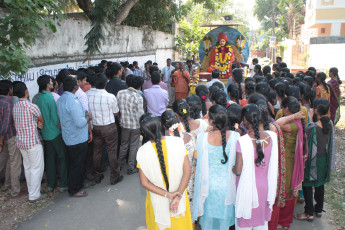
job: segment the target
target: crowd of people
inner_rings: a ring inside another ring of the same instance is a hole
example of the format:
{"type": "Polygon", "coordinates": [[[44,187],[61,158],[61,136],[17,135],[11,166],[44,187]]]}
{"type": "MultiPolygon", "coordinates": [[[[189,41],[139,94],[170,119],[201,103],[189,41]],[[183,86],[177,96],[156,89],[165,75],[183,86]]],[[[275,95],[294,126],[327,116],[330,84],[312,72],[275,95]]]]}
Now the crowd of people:
{"type": "Polygon", "coordinates": [[[299,71],[294,75],[282,60],[278,58],[272,69],[267,65],[261,69],[257,59],[252,60],[252,74],[244,79],[244,69],[236,62],[232,67],[232,76],[225,84],[219,80],[220,72],[216,69],[212,71],[212,80],[205,84],[198,77],[199,64],[192,60],[177,63],[172,67],[171,59],[167,59],[167,64],[161,71],[153,61],[146,62],[144,69],[139,68],[137,61],[132,64],[103,61],[96,67],[74,69],[62,69],[56,77],[42,75],[36,80],[40,90],[31,100],[28,90],[24,82],[4,80],[0,81],[0,171],[6,171],[4,187],[14,198],[22,195],[20,188],[20,176],[23,165],[30,203],[42,199],[41,182],[45,171],[49,193],[57,189],[61,192],[67,191],[72,197],[84,197],[88,195],[86,188],[103,180],[106,167],[110,168],[109,184],[114,185],[122,181],[121,169],[126,167],[128,176],[139,172],[141,185],[147,189],[146,206],[146,221],[148,229],[194,229],[196,221],[203,229],[288,229],[293,220],[293,214],[296,201],[305,202],[305,213],[294,215],[296,219],[312,221],[315,215],[320,218],[323,212],[324,186],[334,168],[334,126],[340,118],[340,81],[337,68],[330,68],[329,73],[330,80],[326,83],[327,75],[311,67],[305,72],[299,71]],[[313,193],[317,204],[313,205],[313,193]]]}

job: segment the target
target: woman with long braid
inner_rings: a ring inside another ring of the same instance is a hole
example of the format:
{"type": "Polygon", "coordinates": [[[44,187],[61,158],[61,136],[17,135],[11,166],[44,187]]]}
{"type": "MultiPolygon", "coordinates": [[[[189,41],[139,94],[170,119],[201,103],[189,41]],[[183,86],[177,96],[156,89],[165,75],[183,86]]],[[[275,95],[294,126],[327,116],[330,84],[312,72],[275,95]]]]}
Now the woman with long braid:
{"type": "Polygon", "coordinates": [[[189,114],[188,121],[190,125],[190,127],[191,133],[195,134],[197,136],[199,133],[204,132],[206,131],[208,127],[208,123],[203,119],[201,119],[202,102],[198,96],[194,95],[191,95],[186,98],[186,101],[189,107],[190,112],[189,114]]]}
{"type": "Polygon", "coordinates": [[[235,148],[236,142],[240,135],[234,131],[226,131],[227,127],[227,113],[225,107],[218,105],[213,105],[209,111],[209,124],[214,127],[211,132],[202,133],[198,135],[197,142],[197,161],[195,181],[194,185],[193,208],[193,220],[197,220],[200,215],[200,224],[203,230],[216,229],[227,229],[235,224],[235,210],[234,208],[236,192],[235,187],[235,175],[230,171],[235,161],[235,148]]]}
{"type": "MultiPolygon", "coordinates": [[[[187,132],[187,133],[191,132],[190,126],[188,118],[189,118],[190,110],[188,104],[185,99],[178,99],[176,100],[175,100],[172,106],[172,108],[175,113],[180,121],[182,125],[182,131],[187,132]]],[[[197,121],[190,121],[194,124],[192,125],[196,125],[197,121]]]]}
{"type": "Polygon", "coordinates": [[[147,113],[140,118],[140,127],[142,134],[146,136],[150,141],[139,148],[137,155],[137,159],[139,171],[140,179],[142,186],[147,189],[146,206],[146,222],[148,230],[154,230],[171,229],[178,230],[182,229],[191,230],[192,226],[190,209],[188,197],[186,190],[190,175],[190,166],[188,157],[188,153],[185,148],[184,143],[179,137],[165,137],[161,135],[161,125],[158,117],[154,116],[153,114],[147,113]]]}
{"type": "Polygon", "coordinates": [[[194,178],[195,174],[194,171],[196,164],[196,137],[194,134],[190,134],[182,131],[181,125],[175,113],[171,110],[167,110],[162,114],[161,119],[161,121],[164,128],[168,131],[170,136],[173,136],[181,138],[184,142],[185,147],[188,153],[188,157],[190,162],[191,168],[191,175],[188,184],[187,189],[190,205],[192,208],[192,203],[194,188],[194,178]]]}
{"type": "Polygon", "coordinates": [[[320,72],[316,74],[316,87],[314,88],[316,91],[316,99],[320,98],[324,98],[329,101],[330,101],[330,91],[329,87],[326,83],[325,81],[327,77],[325,73],[324,72],[320,72]]]}
{"type": "Polygon", "coordinates": [[[236,163],[233,169],[234,174],[238,175],[237,180],[236,213],[236,229],[268,229],[268,222],[271,218],[272,208],[275,202],[276,195],[278,168],[278,143],[276,133],[265,129],[260,125],[262,118],[262,112],[257,105],[249,104],[242,109],[242,117],[244,122],[249,129],[248,133],[238,139],[236,150],[236,163]]]}

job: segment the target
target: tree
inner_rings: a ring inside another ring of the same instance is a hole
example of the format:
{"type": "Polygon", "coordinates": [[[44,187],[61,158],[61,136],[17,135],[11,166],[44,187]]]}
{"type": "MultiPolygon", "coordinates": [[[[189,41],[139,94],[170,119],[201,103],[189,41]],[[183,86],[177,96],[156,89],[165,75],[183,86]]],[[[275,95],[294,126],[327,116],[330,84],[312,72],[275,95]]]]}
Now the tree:
{"type": "Polygon", "coordinates": [[[1,46],[0,53],[0,76],[6,78],[13,74],[20,75],[25,73],[31,63],[30,59],[26,54],[26,48],[30,47],[35,43],[37,36],[40,32],[42,27],[48,27],[51,32],[56,32],[56,23],[55,18],[62,18],[62,8],[59,1],[49,0],[37,0],[33,1],[19,0],[1,0],[0,3],[4,16],[0,20],[0,42],[1,46]]]}

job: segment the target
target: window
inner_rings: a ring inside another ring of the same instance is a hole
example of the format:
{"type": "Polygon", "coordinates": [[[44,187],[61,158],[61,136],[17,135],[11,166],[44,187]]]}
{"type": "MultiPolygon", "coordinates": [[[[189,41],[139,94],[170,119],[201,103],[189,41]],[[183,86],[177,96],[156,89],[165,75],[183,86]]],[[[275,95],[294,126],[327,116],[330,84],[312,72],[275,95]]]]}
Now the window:
{"type": "Polygon", "coordinates": [[[326,28],[321,28],[321,34],[325,34],[326,32],[326,28]]]}

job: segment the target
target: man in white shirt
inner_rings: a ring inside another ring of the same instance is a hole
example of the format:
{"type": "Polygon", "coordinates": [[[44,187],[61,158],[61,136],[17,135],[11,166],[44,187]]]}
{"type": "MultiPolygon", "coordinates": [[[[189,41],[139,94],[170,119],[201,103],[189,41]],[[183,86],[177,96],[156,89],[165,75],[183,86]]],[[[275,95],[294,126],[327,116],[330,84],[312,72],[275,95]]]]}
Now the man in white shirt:
{"type": "Polygon", "coordinates": [[[255,74],[254,69],[256,64],[258,64],[258,60],[259,59],[256,58],[252,59],[252,63],[253,64],[249,65],[250,73],[249,77],[254,77],[255,74]]]}
{"type": "Polygon", "coordinates": [[[218,79],[220,74],[219,70],[216,69],[212,71],[212,80],[209,82],[205,84],[207,88],[211,87],[213,84],[213,83],[218,82],[220,82],[223,86],[225,90],[225,87],[223,83],[224,82],[222,82],[219,80],[218,79]]]}
{"type": "Polygon", "coordinates": [[[174,87],[171,86],[171,72],[176,69],[171,65],[171,59],[169,58],[165,61],[167,62],[167,66],[165,66],[162,70],[161,74],[163,79],[163,83],[164,81],[168,86],[169,101],[169,105],[171,106],[175,99],[175,91],[174,87]]]}
{"type": "Polygon", "coordinates": [[[105,90],[106,82],[106,78],[104,74],[97,74],[94,80],[96,89],[88,92],[89,102],[89,111],[92,116],[93,134],[94,153],[93,154],[94,179],[96,183],[100,183],[104,177],[102,173],[103,165],[103,160],[104,146],[107,148],[109,163],[111,169],[110,184],[114,185],[120,182],[124,178],[120,174],[120,167],[117,158],[118,134],[117,127],[115,123],[115,117],[118,117],[119,110],[116,97],[105,90]]]}

